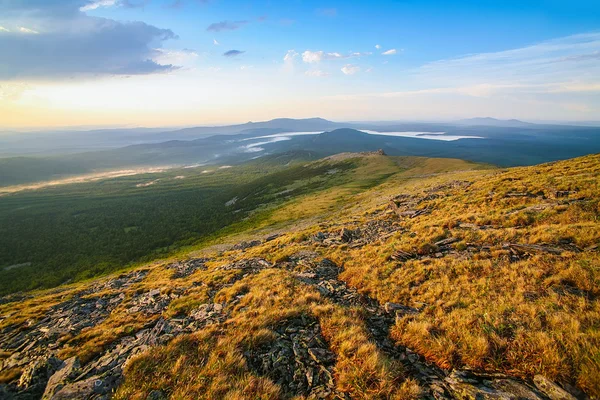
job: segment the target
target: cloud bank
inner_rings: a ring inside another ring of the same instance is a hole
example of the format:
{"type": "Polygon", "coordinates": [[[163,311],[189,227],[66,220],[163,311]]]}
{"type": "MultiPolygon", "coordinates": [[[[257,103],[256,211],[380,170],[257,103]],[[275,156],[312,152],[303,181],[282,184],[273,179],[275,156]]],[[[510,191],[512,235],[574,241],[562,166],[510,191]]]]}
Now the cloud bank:
{"type": "MultiPolygon", "coordinates": [[[[78,0],[0,0],[0,25],[5,28],[0,34],[0,80],[31,79],[55,79],[102,75],[130,75],[159,73],[172,71],[178,69],[176,65],[159,63],[155,60],[164,54],[160,49],[163,42],[178,38],[170,29],[163,29],[141,22],[121,22],[109,19],[88,16],[83,10],[118,4],[109,0],[100,1],[78,0]],[[11,26],[18,19],[19,26],[11,26]]],[[[119,4],[134,6],[139,3],[119,2],[119,4]]]]}

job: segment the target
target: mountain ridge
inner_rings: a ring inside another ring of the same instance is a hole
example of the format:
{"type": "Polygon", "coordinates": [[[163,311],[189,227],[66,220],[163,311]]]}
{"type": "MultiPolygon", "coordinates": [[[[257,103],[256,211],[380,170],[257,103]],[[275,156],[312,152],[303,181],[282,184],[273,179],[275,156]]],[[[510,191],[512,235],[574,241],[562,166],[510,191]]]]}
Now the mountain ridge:
{"type": "MultiPolygon", "coordinates": [[[[597,184],[600,173],[600,154],[540,165],[499,170],[459,160],[388,156],[370,153],[345,155],[312,162],[301,161],[259,180],[241,192],[226,192],[217,202],[230,212],[249,212],[249,219],[234,224],[213,241],[203,242],[171,258],[138,265],[107,277],[62,285],[51,290],[17,294],[0,300],[1,394],[71,392],[83,399],[98,392],[116,399],[171,397],[245,398],[289,398],[295,396],[410,399],[444,394],[447,398],[482,397],[545,399],[557,392],[564,398],[599,396],[596,378],[600,368],[589,355],[599,351],[594,330],[600,317],[598,313],[600,271],[592,267],[599,262],[600,233],[597,184]],[[246,196],[262,193],[270,185],[274,198],[285,197],[267,214],[247,208],[246,196]],[[297,189],[329,181],[336,184],[322,186],[285,198],[297,189]],[[36,381],[25,378],[37,364],[45,371],[36,381]],[[22,349],[23,341],[39,344],[22,349]],[[60,378],[71,371],[73,378],[60,378]]],[[[172,184],[186,181],[162,179],[150,186],[138,187],[135,191],[164,191],[180,198],[172,184]]],[[[231,180],[236,168],[220,170],[231,180]]],[[[228,180],[216,175],[210,185],[228,180]]],[[[180,208],[168,200],[170,210],[180,208]]],[[[130,186],[143,180],[125,181],[130,186]]],[[[36,230],[44,231],[38,220],[36,230]]]]}

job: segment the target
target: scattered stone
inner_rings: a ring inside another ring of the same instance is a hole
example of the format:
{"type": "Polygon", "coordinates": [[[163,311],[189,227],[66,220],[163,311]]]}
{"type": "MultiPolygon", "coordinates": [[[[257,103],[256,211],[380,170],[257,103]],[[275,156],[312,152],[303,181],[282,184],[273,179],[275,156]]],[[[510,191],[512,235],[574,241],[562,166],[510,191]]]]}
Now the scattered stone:
{"type": "Polygon", "coordinates": [[[385,218],[368,221],[357,228],[344,227],[339,231],[335,232],[319,232],[312,236],[310,240],[318,245],[330,246],[347,244],[350,248],[358,248],[373,242],[387,239],[396,232],[403,230],[398,221],[391,218],[385,218]]]}
{"type": "Polygon", "coordinates": [[[537,196],[536,195],[532,193],[528,192],[509,192],[504,195],[504,197],[510,198],[513,197],[528,197],[532,198],[537,196]]]}
{"type": "Polygon", "coordinates": [[[436,246],[440,247],[449,245],[459,241],[460,239],[453,237],[445,239],[444,239],[434,243],[436,246]]]}
{"type": "Polygon", "coordinates": [[[560,255],[563,250],[559,248],[552,247],[544,245],[520,244],[508,243],[504,245],[503,244],[503,248],[507,248],[515,251],[518,253],[529,253],[527,254],[536,253],[548,253],[556,255],[560,255]]]}
{"type": "Polygon", "coordinates": [[[572,194],[576,194],[578,192],[574,191],[558,190],[557,190],[553,192],[554,197],[557,198],[561,198],[568,197],[572,194]]]}
{"type": "Polygon", "coordinates": [[[396,303],[386,302],[384,305],[384,310],[389,314],[393,314],[397,316],[399,314],[416,314],[420,311],[416,309],[411,307],[396,303]]]}
{"type": "Polygon", "coordinates": [[[218,269],[225,270],[240,270],[246,273],[255,273],[267,268],[271,268],[273,266],[269,262],[264,259],[260,258],[251,258],[247,259],[244,259],[231,264],[228,264],[221,267],[218,269]]]}
{"type": "Polygon", "coordinates": [[[197,258],[195,259],[191,259],[184,262],[177,262],[166,266],[167,269],[172,269],[175,271],[172,276],[173,279],[186,277],[192,274],[198,270],[206,270],[205,262],[209,259],[201,258],[197,258]]]}
{"type": "Polygon", "coordinates": [[[337,392],[333,375],[333,369],[335,362],[335,354],[329,350],[326,342],[320,332],[320,326],[314,318],[303,315],[297,318],[283,321],[273,329],[274,340],[264,344],[258,348],[246,351],[244,355],[250,368],[259,375],[268,377],[281,387],[286,396],[305,396],[309,398],[329,398],[333,395],[344,396],[337,392]]]}
{"type": "Polygon", "coordinates": [[[401,261],[401,262],[409,260],[417,257],[417,255],[413,253],[406,252],[402,250],[396,250],[391,256],[390,254],[390,259],[397,261],[401,261]]]}
{"type": "Polygon", "coordinates": [[[481,228],[477,225],[472,223],[460,223],[459,226],[459,228],[466,229],[468,229],[477,230],[481,228]]]}
{"type": "Polygon", "coordinates": [[[343,228],[340,233],[340,241],[344,243],[348,243],[352,241],[355,237],[359,237],[360,235],[360,231],[359,229],[355,230],[352,230],[347,228],[343,228]]]}

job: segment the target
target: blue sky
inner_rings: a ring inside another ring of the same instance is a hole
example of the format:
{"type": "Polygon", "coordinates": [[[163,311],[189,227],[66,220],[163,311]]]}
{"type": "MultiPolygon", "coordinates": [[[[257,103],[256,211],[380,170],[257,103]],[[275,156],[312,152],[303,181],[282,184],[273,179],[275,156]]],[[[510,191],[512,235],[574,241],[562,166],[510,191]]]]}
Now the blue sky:
{"type": "Polygon", "coordinates": [[[333,119],[438,120],[488,115],[503,118],[585,120],[600,119],[600,2],[596,1],[434,1],[325,1],[131,0],[0,0],[0,112],[5,126],[106,124],[153,125],[180,125],[235,122],[282,117],[320,116],[333,119]]]}

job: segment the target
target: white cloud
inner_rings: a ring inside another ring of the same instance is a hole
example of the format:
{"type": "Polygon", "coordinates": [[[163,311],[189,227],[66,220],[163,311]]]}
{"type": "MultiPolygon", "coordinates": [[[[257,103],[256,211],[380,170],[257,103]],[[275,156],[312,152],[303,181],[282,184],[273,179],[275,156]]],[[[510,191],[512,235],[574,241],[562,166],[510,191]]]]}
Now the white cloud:
{"type": "Polygon", "coordinates": [[[397,50],[395,49],[392,49],[385,51],[381,54],[384,55],[393,55],[397,54],[397,50]]]}
{"type": "Polygon", "coordinates": [[[324,52],[322,51],[318,51],[314,52],[307,50],[306,51],[302,53],[302,58],[305,63],[317,63],[321,61],[323,57],[324,52]]]}
{"type": "Polygon", "coordinates": [[[246,70],[251,69],[254,67],[251,65],[242,65],[241,67],[240,65],[240,70],[246,70]]]}
{"type": "Polygon", "coordinates": [[[198,55],[195,51],[186,49],[180,50],[175,50],[167,49],[157,48],[153,50],[158,54],[152,60],[159,64],[170,65],[170,64],[177,65],[184,65],[192,63],[193,61],[197,59],[198,55]]]}
{"type": "Polygon", "coordinates": [[[213,43],[216,47],[217,46],[221,44],[215,39],[213,39],[213,43]]]}
{"type": "Polygon", "coordinates": [[[376,43],[375,48],[379,50],[380,48],[381,50],[381,45],[377,44],[376,43]]]}
{"type": "Polygon", "coordinates": [[[31,29],[24,27],[19,27],[19,31],[22,33],[27,34],[39,34],[39,32],[32,29],[31,29]]]}
{"type": "Polygon", "coordinates": [[[116,0],[100,0],[93,2],[84,6],[79,9],[83,12],[87,11],[94,10],[100,7],[107,7],[112,6],[116,4],[116,0]]]}
{"type": "Polygon", "coordinates": [[[293,50],[288,50],[283,59],[284,63],[284,68],[283,66],[284,71],[288,72],[289,73],[293,73],[295,69],[295,60],[299,55],[296,51],[292,49],[293,50]]]}
{"type": "Polygon", "coordinates": [[[597,56],[600,51],[600,32],[564,37],[520,48],[496,52],[474,54],[433,62],[411,70],[404,70],[390,86],[396,88],[386,92],[364,92],[330,97],[329,99],[350,102],[356,107],[379,104],[378,110],[386,110],[391,113],[401,109],[413,118],[417,115],[428,117],[435,115],[456,117],[456,109],[471,115],[492,115],[501,118],[525,118],[548,119],[550,115],[555,119],[595,119],[600,111],[600,64],[597,56]]]}
{"type": "Polygon", "coordinates": [[[0,32],[10,32],[10,30],[2,26],[0,26],[0,32]]]}
{"type": "Polygon", "coordinates": [[[337,52],[330,52],[332,53],[327,53],[327,57],[330,58],[343,58],[345,57],[341,54],[337,52]]]}
{"type": "Polygon", "coordinates": [[[555,91],[575,88],[582,89],[592,87],[600,83],[600,63],[591,56],[600,50],[600,32],[565,37],[543,42],[525,47],[497,52],[477,54],[433,62],[423,66],[413,73],[415,79],[441,87],[450,82],[461,87],[487,84],[496,87],[531,90],[537,92],[547,90],[555,91]]]}
{"type": "Polygon", "coordinates": [[[295,50],[288,50],[286,54],[283,59],[285,63],[292,62],[293,62],[295,58],[299,55],[295,50]]]}
{"type": "Polygon", "coordinates": [[[324,71],[320,70],[308,70],[310,71],[306,71],[305,74],[306,76],[315,77],[326,77],[330,75],[330,74],[324,71]]]}
{"type": "Polygon", "coordinates": [[[346,75],[353,75],[360,71],[360,67],[355,65],[350,64],[346,64],[345,66],[341,68],[341,71],[346,75]]]}
{"type": "Polygon", "coordinates": [[[323,60],[331,60],[342,59],[355,58],[367,56],[373,54],[369,52],[355,52],[344,54],[337,52],[331,52],[317,51],[313,52],[308,50],[302,53],[302,58],[305,63],[317,63],[323,60]]]}

